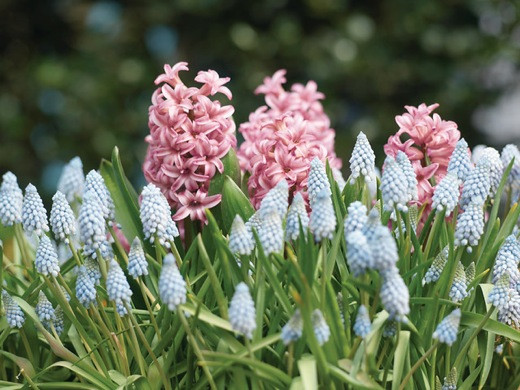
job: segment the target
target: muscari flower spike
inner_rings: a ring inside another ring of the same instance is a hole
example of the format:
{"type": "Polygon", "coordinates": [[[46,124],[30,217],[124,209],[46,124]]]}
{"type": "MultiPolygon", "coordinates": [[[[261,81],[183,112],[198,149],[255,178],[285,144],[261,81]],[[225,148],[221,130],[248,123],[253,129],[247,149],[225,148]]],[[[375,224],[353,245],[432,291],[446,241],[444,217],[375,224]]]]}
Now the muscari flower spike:
{"type": "Polygon", "coordinates": [[[55,311],[51,303],[46,296],[44,292],[40,290],[39,294],[38,301],[35,307],[35,311],[39,318],[41,322],[48,321],[53,321],[55,318],[55,311]]]}
{"type": "Polygon", "coordinates": [[[350,160],[351,180],[352,185],[358,177],[363,176],[366,182],[371,182],[375,177],[375,155],[369,142],[366,136],[362,131],[358,135],[350,160]]]}
{"type": "Polygon", "coordinates": [[[260,230],[262,223],[262,219],[260,216],[259,210],[253,214],[245,224],[246,228],[252,232],[254,228],[258,234],[260,230]]]}
{"type": "Polygon", "coordinates": [[[84,190],[85,178],[83,171],[83,165],[80,157],[76,156],[67,163],[63,169],[57,185],[58,190],[65,195],[68,202],[72,202],[78,198],[81,198],[84,190]]]}
{"type": "Polygon", "coordinates": [[[177,306],[186,303],[186,296],[187,292],[186,288],[186,284],[175,262],[174,256],[170,253],[165,256],[163,260],[163,264],[159,280],[159,292],[161,300],[168,306],[169,310],[173,311],[176,310],[177,306]]]}
{"type": "Polygon", "coordinates": [[[95,303],[96,299],[96,289],[94,280],[91,279],[85,266],[80,266],[78,270],[78,277],[77,277],[75,290],[77,299],[84,307],[88,308],[91,303],[95,303]]]}
{"type": "Polygon", "coordinates": [[[508,273],[504,273],[498,280],[490,292],[488,297],[488,301],[495,306],[500,309],[506,307],[508,303],[510,284],[510,278],[508,273]]]}
{"type": "Polygon", "coordinates": [[[491,182],[490,179],[490,163],[487,157],[479,160],[474,169],[470,173],[464,181],[461,197],[460,204],[464,207],[473,202],[484,203],[487,198],[490,191],[491,182]]]}
{"type": "Polygon", "coordinates": [[[251,254],[254,249],[255,245],[254,238],[251,231],[246,226],[243,221],[241,217],[237,214],[234,219],[231,228],[229,236],[229,247],[232,252],[241,255],[247,255],[251,254]]]}
{"type": "Polygon", "coordinates": [[[16,176],[11,172],[6,172],[3,176],[2,183],[0,187],[0,222],[5,226],[11,226],[22,221],[23,191],[19,188],[16,176]]]}
{"type": "Polygon", "coordinates": [[[326,172],[324,164],[316,157],[310,162],[310,168],[307,185],[308,187],[309,201],[312,209],[314,200],[321,191],[324,190],[330,193],[331,191],[330,186],[326,172]]]}
{"type": "Polygon", "coordinates": [[[94,284],[95,285],[99,285],[100,280],[101,278],[101,274],[99,266],[97,260],[91,257],[86,257],[84,263],[85,271],[94,284]]]}
{"type": "Polygon", "coordinates": [[[140,239],[137,237],[135,237],[132,243],[128,256],[128,273],[135,279],[142,276],[148,275],[148,264],[146,258],[140,239]]]}
{"type": "Polygon", "coordinates": [[[409,198],[408,193],[408,182],[401,168],[394,158],[387,155],[381,181],[381,192],[384,204],[384,209],[387,211],[393,211],[395,206],[399,210],[406,212],[408,211],[407,204],[409,198]]]}
{"type": "Polygon", "coordinates": [[[520,293],[515,289],[509,287],[508,292],[507,304],[499,308],[497,318],[499,321],[508,325],[516,328],[520,328],[520,293]]]}
{"type": "Polygon", "coordinates": [[[466,279],[468,286],[475,278],[476,274],[476,270],[475,263],[473,262],[471,262],[465,270],[466,279]]]}
{"type": "Polygon", "coordinates": [[[262,246],[265,255],[267,256],[272,253],[280,252],[283,250],[284,242],[284,233],[281,218],[276,210],[272,209],[270,212],[266,210],[258,233],[259,240],[262,246]]]}
{"type": "Polygon", "coordinates": [[[69,237],[76,235],[76,226],[77,224],[75,216],[64,194],[59,191],[52,198],[53,202],[50,215],[50,224],[55,237],[66,243],[69,243],[69,237]]]}
{"type": "MultiPolygon", "coordinates": [[[[507,179],[507,187],[510,191],[519,192],[520,190],[520,152],[517,146],[513,144],[507,144],[503,149],[501,155],[501,159],[503,164],[503,168],[506,169],[514,158],[513,166],[507,179]]],[[[515,196],[513,200],[518,200],[515,196]]]]}
{"type": "Polygon", "coordinates": [[[455,233],[455,240],[454,242],[456,246],[464,246],[468,245],[467,251],[470,253],[473,252],[471,246],[476,246],[484,231],[484,217],[483,204],[479,201],[473,202],[466,206],[464,213],[458,215],[455,233]]]}
{"type": "Polygon", "coordinates": [[[132,291],[126,278],[123,271],[119,265],[114,259],[109,262],[109,266],[107,274],[106,287],[108,298],[113,301],[117,303],[125,303],[129,304],[131,301],[132,291]]]}
{"type": "Polygon", "coordinates": [[[229,308],[229,319],[231,326],[234,331],[242,334],[247,338],[252,339],[252,334],[256,327],[256,313],[253,300],[249,291],[249,288],[243,281],[236,286],[235,292],[231,300],[229,308]]]}
{"type": "Polygon", "coordinates": [[[398,271],[394,266],[382,272],[383,281],[380,293],[381,301],[385,309],[389,314],[389,318],[399,322],[406,322],[406,315],[410,312],[409,303],[409,291],[398,271]]]}
{"type": "Polygon", "coordinates": [[[43,202],[35,186],[30,183],[26,188],[22,208],[22,221],[23,227],[26,233],[29,234],[33,232],[40,236],[49,231],[49,228],[47,218],[47,213],[44,207],[43,202]]]}
{"type": "Polygon", "coordinates": [[[402,171],[406,179],[407,185],[408,199],[409,201],[418,199],[418,188],[417,190],[418,183],[416,174],[412,165],[407,155],[403,151],[398,151],[395,159],[402,171]]]}
{"type": "Polygon", "coordinates": [[[468,145],[464,138],[461,138],[457,143],[454,149],[450,158],[447,170],[448,173],[452,173],[457,179],[461,184],[467,176],[471,171],[473,167],[470,156],[468,145]]]}
{"type": "Polygon", "coordinates": [[[7,322],[11,328],[22,328],[25,321],[25,315],[21,308],[5,290],[2,290],[2,300],[7,322]]]}
{"type": "Polygon", "coordinates": [[[92,191],[87,191],[83,197],[83,202],[80,208],[78,222],[80,240],[84,245],[83,251],[89,256],[93,256],[100,247],[102,242],[106,241],[106,229],[102,206],[98,196],[92,191]]]}
{"type": "Polygon", "coordinates": [[[263,216],[264,210],[276,210],[280,216],[281,219],[284,219],[287,212],[288,204],[289,189],[287,181],[284,178],[277,183],[278,184],[269,191],[262,200],[259,210],[261,218],[263,216]]]}
{"type": "Polygon", "coordinates": [[[300,192],[299,192],[294,195],[292,203],[287,214],[286,223],[286,235],[285,237],[287,241],[295,240],[298,238],[300,231],[300,222],[304,232],[305,232],[309,224],[310,219],[306,209],[304,200],[300,192]]]}
{"type": "Polygon", "coordinates": [[[454,173],[448,172],[444,177],[437,185],[434,190],[434,193],[432,199],[432,208],[438,212],[441,212],[442,210],[446,210],[445,216],[449,216],[453,211],[457,205],[459,201],[460,191],[460,186],[457,177],[454,173]]]}
{"type": "Polygon", "coordinates": [[[363,234],[366,236],[367,240],[371,240],[376,230],[380,225],[381,227],[380,211],[377,205],[380,203],[376,203],[376,206],[373,207],[370,211],[366,222],[362,229],[363,234]]]}
{"type": "Polygon", "coordinates": [[[454,278],[449,292],[449,296],[453,302],[460,302],[468,296],[467,289],[468,287],[465,273],[464,268],[461,262],[459,261],[456,266],[454,278]]]}
{"type": "Polygon", "coordinates": [[[170,243],[179,233],[171,217],[171,210],[167,200],[158,187],[151,183],[143,188],[141,195],[140,216],[143,226],[143,232],[146,239],[153,243],[157,239],[161,245],[170,248],[170,243]]]}
{"type": "Polygon", "coordinates": [[[303,320],[299,309],[297,309],[287,323],[283,327],[281,333],[281,338],[284,344],[284,345],[288,345],[292,342],[294,342],[301,338],[303,331],[303,320]]]}
{"type": "Polygon", "coordinates": [[[370,332],[371,328],[371,323],[369,315],[367,308],[363,305],[361,305],[358,310],[353,329],[355,334],[363,339],[365,339],[370,332]]]}
{"type": "Polygon", "coordinates": [[[336,217],[332,201],[330,192],[323,188],[315,197],[312,207],[309,226],[316,242],[321,242],[324,238],[332,239],[333,237],[336,226],[336,217]]]}
{"type": "Polygon", "coordinates": [[[505,273],[509,274],[510,276],[514,276],[518,270],[518,264],[520,260],[520,244],[513,233],[507,237],[502,245],[499,250],[496,257],[495,262],[493,269],[493,283],[497,283],[500,277],[505,273]]]}
{"type": "Polygon", "coordinates": [[[364,234],[360,231],[354,231],[346,237],[347,261],[351,273],[357,277],[363,275],[366,271],[368,269],[374,268],[374,260],[370,247],[364,234]]]}
{"type": "Polygon", "coordinates": [[[64,314],[63,310],[61,306],[57,306],[55,310],[55,318],[53,322],[53,324],[57,334],[60,335],[64,330],[65,326],[65,322],[64,314]]]}
{"type": "Polygon", "coordinates": [[[320,309],[315,309],[312,314],[311,318],[315,336],[320,346],[327,342],[330,336],[330,329],[324,318],[322,313],[320,309]]]}
{"type": "Polygon", "coordinates": [[[437,340],[441,343],[444,343],[450,346],[456,341],[459,326],[461,317],[461,309],[457,308],[444,318],[437,327],[432,336],[433,338],[437,340]]]}
{"type": "Polygon", "coordinates": [[[393,268],[396,264],[399,258],[397,246],[395,240],[390,231],[386,226],[381,225],[376,227],[368,242],[373,258],[372,263],[374,268],[380,271],[393,268]]]}
{"type": "Polygon", "coordinates": [[[49,237],[45,235],[43,235],[38,246],[35,257],[35,266],[37,271],[43,275],[47,276],[51,275],[57,277],[60,270],[59,262],[58,257],[56,250],[49,237]]]}
{"type": "Polygon", "coordinates": [[[100,201],[104,219],[108,221],[113,221],[115,218],[115,207],[110,193],[108,189],[102,176],[96,170],[91,170],[86,177],[85,184],[84,193],[91,191],[96,194],[100,201]]]}
{"type": "Polygon", "coordinates": [[[497,150],[491,147],[486,147],[482,152],[480,159],[487,159],[489,163],[490,167],[490,190],[487,196],[494,197],[500,183],[502,176],[504,167],[501,159],[500,154],[497,150]]]}
{"type": "Polygon", "coordinates": [[[387,321],[383,330],[383,337],[387,337],[386,338],[395,336],[397,332],[397,325],[396,321],[387,321]]]}
{"type": "Polygon", "coordinates": [[[366,206],[359,201],[355,201],[350,204],[347,209],[347,216],[344,222],[344,233],[346,238],[350,233],[355,231],[363,229],[368,219],[366,206]]]}
{"type": "Polygon", "coordinates": [[[442,390],[456,390],[457,388],[457,378],[458,376],[456,367],[453,367],[447,377],[444,378],[444,383],[442,387],[442,390]]]}

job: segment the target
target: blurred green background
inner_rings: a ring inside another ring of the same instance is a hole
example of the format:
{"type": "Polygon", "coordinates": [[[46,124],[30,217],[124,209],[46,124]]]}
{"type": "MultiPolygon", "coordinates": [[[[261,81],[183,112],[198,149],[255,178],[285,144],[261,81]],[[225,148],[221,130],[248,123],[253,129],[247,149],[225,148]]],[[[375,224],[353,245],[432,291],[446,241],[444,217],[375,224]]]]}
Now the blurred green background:
{"type": "Polygon", "coordinates": [[[518,69],[520,46],[519,2],[513,1],[454,0],[432,1],[421,0],[351,1],[330,0],[282,1],[198,0],[164,1],[0,0],[0,174],[10,169],[17,174],[22,188],[30,181],[37,184],[46,199],[53,193],[62,165],[76,154],[82,158],[86,171],[97,167],[101,157],[109,157],[113,145],[119,145],[129,176],[139,185],[143,180],[140,169],[146,146],[143,140],[147,132],[147,111],[155,77],[161,72],[163,64],[184,60],[190,63],[190,73],[184,76],[187,83],[199,69],[215,69],[223,76],[230,76],[237,127],[263,100],[252,92],[262,79],[280,68],[287,68],[289,83],[314,79],[326,95],[325,108],[337,133],[336,150],[347,166],[355,135],[362,130],[368,135],[381,162],[382,147],[389,135],[397,131],[393,116],[402,113],[404,104],[441,103],[438,111],[443,118],[456,121],[471,146],[483,142],[497,147],[520,138],[520,86],[518,69]]]}

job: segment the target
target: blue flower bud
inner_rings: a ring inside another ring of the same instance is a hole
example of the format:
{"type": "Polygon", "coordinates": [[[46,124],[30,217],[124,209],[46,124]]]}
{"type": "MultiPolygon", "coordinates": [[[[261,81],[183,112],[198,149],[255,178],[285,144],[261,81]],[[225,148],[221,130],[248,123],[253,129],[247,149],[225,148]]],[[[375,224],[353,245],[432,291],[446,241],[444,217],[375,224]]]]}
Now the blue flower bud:
{"type": "Polygon", "coordinates": [[[36,303],[35,311],[39,318],[41,322],[48,321],[53,321],[55,318],[55,311],[51,303],[46,296],[44,292],[40,290],[37,305],[36,303]]]}
{"type": "Polygon", "coordinates": [[[449,251],[449,246],[447,246],[442,250],[441,250],[434,260],[432,264],[426,273],[422,281],[422,285],[430,283],[435,282],[439,279],[442,272],[447,262],[449,251]]]}
{"type": "Polygon", "coordinates": [[[459,201],[460,192],[460,188],[458,180],[454,173],[448,173],[435,187],[433,197],[432,208],[438,212],[446,210],[445,216],[449,216],[453,211],[457,205],[459,201]]]}
{"type": "Polygon", "coordinates": [[[49,230],[47,219],[47,213],[45,209],[41,198],[37,191],[36,187],[30,184],[26,188],[22,208],[22,219],[23,227],[26,233],[29,234],[33,232],[40,236],[49,230]]]}
{"type": "Polygon", "coordinates": [[[359,337],[365,339],[370,332],[371,328],[371,323],[369,315],[367,308],[363,305],[361,305],[358,310],[358,311],[353,329],[355,334],[359,337]]]}
{"type": "Polygon", "coordinates": [[[328,178],[326,173],[325,166],[316,156],[310,163],[310,168],[307,185],[308,187],[309,201],[312,209],[313,203],[316,197],[321,190],[325,190],[329,193],[331,192],[330,185],[328,178]]]}
{"type": "Polygon", "coordinates": [[[450,289],[449,294],[450,299],[454,302],[460,302],[468,296],[467,289],[468,288],[464,268],[461,262],[459,261],[456,266],[455,274],[454,277],[453,282],[450,289]]]}
{"type": "Polygon", "coordinates": [[[96,299],[96,290],[94,281],[90,278],[85,267],[81,266],[78,270],[78,276],[76,282],[76,296],[78,300],[84,307],[88,308],[91,303],[95,303],[96,299]]]}
{"type": "Polygon", "coordinates": [[[403,151],[398,151],[395,159],[402,171],[404,176],[406,179],[408,196],[408,200],[418,200],[418,183],[416,174],[414,169],[407,155],[403,151]]]}
{"type": "Polygon", "coordinates": [[[50,275],[57,277],[60,270],[59,262],[57,253],[54,246],[48,236],[44,235],[41,238],[39,245],[36,252],[35,261],[35,266],[37,271],[43,275],[47,276],[50,275]]]}
{"type": "Polygon", "coordinates": [[[355,277],[360,276],[366,272],[366,270],[374,267],[374,258],[371,249],[365,236],[361,231],[354,231],[348,235],[346,240],[347,260],[351,272],[355,277]]]}
{"type": "Polygon", "coordinates": [[[491,187],[491,181],[490,176],[491,166],[489,160],[486,158],[481,158],[478,162],[474,169],[469,174],[464,181],[460,203],[464,207],[473,202],[483,204],[487,198],[491,187]]]}
{"type": "Polygon", "coordinates": [[[520,257],[520,244],[513,233],[507,237],[502,245],[499,250],[496,257],[495,262],[493,269],[493,283],[497,283],[500,277],[506,272],[510,277],[514,277],[518,272],[518,264],[520,257]]]}
{"type": "Polygon", "coordinates": [[[302,195],[298,191],[294,196],[293,200],[288,212],[286,222],[286,241],[296,240],[298,238],[300,231],[300,222],[304,232],[306,231],[310,221],[302,195]]]}
{"type": "Polygon", "coordinates": [[[58,239],[66,243],[69,243],[69,237],[76,235],[76,226],[77,224],[75,216],[64,194],[58,191],[53,197],[53,203],[50,215],[50,224],[56,239],[58,239]]]}
{"type": "Polygon", "coordinates": [[[271,212],[262,217],[262,222],[258,234],[259,240],[262,246],[265,255],[267,256],[272,253],[282,252],[284,245],[284,233],[281,219],[277,211],[273,209],[271,212]]]}
{"type": "Polygon", "coordinates": [[[81,242],[84,244],[84,253],[89,256],[94,255],[99,248],[102,242],[106,240],[106,229],[102,205],[96,193],[92,191],[87,191],[83,197],[83,202],[80,209],[78,218],[79,234],[81,242]]]}
{"type": "Polygon", "coordinates": [[[484,231],[484,217],[483,204],[477,201],[478,202],[472,202],[466,206],[465,211],[458,216],[455,234],[455,246],[464,246],[469,245],[467,249],[468,253],[472,251],[470,246],[474,246],[478,245],[478,242],[484,231]]]}
{"type": "Polygon", "coordinates": [[[509,274],[504,273],[498,280],[490,292],[488,297],[488,301],[493,305],[500,309],[507,306],[509,297],[510,281],[509,274]]]}
{"type": "Polygon", "coordinates": [[[444,383],[441,390],[456,390],[457,388],[457,372],[456,367],[453,367],[450,372],[448,376],[444,378],[444,383]]]}
{"type": "Polygon", "coordinates": [[[267,210],[267,212],[274,209],[279,215],[281,219],[284,219],[287,212],[288,204],[289,189],[287,181],[283,179],[278,182],[278,184],[269,191],[262,200],[259,211],[262,218],[264,215],[264,210],[267,210]]]}
{"type": "Polygon", "coordinates": [[[409,303],[409,291],[398,271],[394,266],[381,272],[382,278],[383,280],[380,293],[381,301],[385,309],[389,314],[389,318],[399,322],[406,322],[406,315],[410,312],[409,303]]]}
{"type": "Polygon", "coordinates": [[[25,316],[19,305],[13,299],[5,290],[2,290],[2,300],[7,322],[11,328],[22,328],[25,321],[25,316]]]}
{"type": "Polygon", "coordinates": [[[85,179],[83,171],[83,165],[81,159],[78,157],[74,157],[65,166],[58,181],[58,190],[65,195],[68,202],[73,202],[77,198],[81,198],[84,190],[85,179]]]}
{"type": "Polygon", "coordinates": [[[494,197],[500,183],[502,176],[504,167],[499,153],[497,150],[491,147],[486,147],[482,152],[480,159],[487,159],[490,166],[490,170],[489,174],[490,178],[490,189],[487,196],[494,197]]]}
{"type": "Polygon", "coordinates": [[[471,162],[469,152],[468,145],[464,138],[461,138],[457,143],[454,149],[450,158],[447,170],[448,173],[452,173],[457,178],[460,183],[462,183],[472,169],[473,166],[471,162]]]}
{"type": "Polygon", "coordinates": [[[284,326],[281,333],[281,338],[284,344],[284,345],[288,345],[292,342],[294,342],[301,338],[303,331],[303,320],[300,312],[298,308],[289,320],[284,326]]]}
{"type": "Polygon", "coordinates": [[[350,204],[347,209],[347,216],[344,222],[344,232],[346,238],[350,233],[358,230],[362,230],[366,223],[368,219],[366,206],[359,201],[355,201],[350,204]]]}
{"type": "Polygon", "coordinates": [[[324,318],[322,313],[319,309],[315,309],[312,314],[312,322],[315,336],[319,345],[322,345],[329,340],[330,336],[330,329],[324,318]]]}
{"type": "Polygon", "coordinates": [[[106,286],[108,298],[116,303],[120,301],[130,303],[132,294],[129,284],[120,266],[114,259],[109,262],[109,266],[107,274],[106,286]]]}
{"type": "Polygon", "coordinates": [[[461,309],[457,308],[444,318],[433,333],[432,337],[437,340],[441,343],[444,343],[451,347],[456,340],[461,317],[461,309]]]}
{"type": "Polygon", "coordinates": [[[16,223],[20,223],[22,220],[23,194],[22,190],[19,188],[16,176],[12,172],[8,172],[3,175],[3,179],[0,188],[0,222],[5,226],[11,226],[16,223]]]}
{"type": "Polygon", "coordinates": [[[115,217],[115,207],[110,193],[106,185],[104,180],[100,174],[96,170],[91,170],[86,176],[84,192],[86,193],[92,191],[98,197],[101,207],[104,219],[108,221],[113,221],[115,217]]]}
{"type": "Polygon", "coordinates": [[[375,179],[375,155],[369,142],[366,136],[362,131],[358,135],[350,160],[349,159],[351,174],[351,183],[354,183],[358,177],[363,176],[366,182],[369,182],[375,179]]]}
{"type": "Polygon", "coordinates": [[[229,319],[231,326],[234,331],[242,334],[247,338],[252,339],[252,334],[256,327],[256,312],[252,298],[248,286],[242,282],[237,285],[234,295],[231,300],[229,308],[229,319]]]}
{"type": "Polygon", "coordinates": [[[131,245],[130,251],[128,257],[128,272],[132,277],[136,279],[141,276],[148,275],[148,265],[144,251],[142,247],[141,242],[138,237],[135,237],[131,245]]]}
{"type": "Polygon", "coordinates": [[[143,232],[146,239],[153,243],[157,239],[160,244],[168,248],[170,247],[170,243],[175,237],[179,235],[177,228],[171,217],[171,210],[168,202],[158,187],[151,183],[142,189],[141,198],[140,215],[143,226],[143,232]]]}
{"type": "Polygon", "coordinates": [[[330,192],[324,189],[315,196],[310,217],[310,229],[314,237],[316,242],[321,242],[324,238],[332,239],[333,237],[336,226],[336,217],[332,201],[330,192]]]}
{"type": "Polygon", "coordinates": [[[385,210],[388,211],[392,211],[395,207],[399,210],[406,212],[408,211],[407,204],[409,198],[408,185],[407,179],[401,168],[394,158],[387,156],[381,181],[381,192],[385,210]]]}
{"type": "Polygon", "coordinates": [[[177,306],[186,303],[186,296],[187,292],[186,288],[186,284],[176,265],[175,260],[172,254],[167,254],[163,260],[163,264],[159,280],[159,291],[160,297],[163,303],[166,304],[171,311],[176,310],[177,306]]]}
{"type": "Polygon", "coordinates": [[[254,250],[255,244],[252,233],[245,225],[241,217],[237,214],[234,219],[231,228],[229,238],[229,247],[232,252],[241,255],[249,255],[254,250]]]}

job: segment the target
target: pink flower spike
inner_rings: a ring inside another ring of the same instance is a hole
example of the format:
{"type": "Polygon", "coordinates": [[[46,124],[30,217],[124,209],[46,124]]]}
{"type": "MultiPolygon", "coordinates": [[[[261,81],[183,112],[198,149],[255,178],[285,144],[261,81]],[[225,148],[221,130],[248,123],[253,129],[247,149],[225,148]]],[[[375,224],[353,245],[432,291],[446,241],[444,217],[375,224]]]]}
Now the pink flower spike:
{"type": "Polygon", "coordinates": [[[256,88],[254,92],[256,94],[262,94],[266,95],[273,94],[278,94],[284,91],[282,84],[286,84],[286,77],[285,79],[286,69],[281,69],[276,71],[272,77],[264,77],[263,84],[256,88]]]}
{"type": "Polygon", "coordinates": [[[205,84],[200,88],[200,93],[203,95],[214,95],[219,92],[223,93],[228,99],[232,100],[232,94],[229,88],[222,86],[230,81],[229,77],[220,78],[217,72],[213,70],[206,71],[199,71],[196,77],[195,76],[195,81],[205,84]]]}
{"type": "Polygon", "coordinates": [[[199,220],[207,224],[207,218],[205,214],[205,209],[209,209],[215,206],[220,202],[221,198],[220,194],[209,196],[207,196],[207,193],[199,189],[195,194],[189,191],[179,194],[174,194],[181,206],[173,217],[176,222],[184,219],[189,216],[191,220],[199,220]]]}
{"type": "Polygon", "coordinates": [[[161,83],[165,82],[173,86],[177,84],[183,84],[178,75],[179,71],[188,71],[188,62],[178,62],[172,67],[168,64],[164,64],[164,69],[165,73],[160,75],[155,79],[154,83],[157,85],[161,83]]]}

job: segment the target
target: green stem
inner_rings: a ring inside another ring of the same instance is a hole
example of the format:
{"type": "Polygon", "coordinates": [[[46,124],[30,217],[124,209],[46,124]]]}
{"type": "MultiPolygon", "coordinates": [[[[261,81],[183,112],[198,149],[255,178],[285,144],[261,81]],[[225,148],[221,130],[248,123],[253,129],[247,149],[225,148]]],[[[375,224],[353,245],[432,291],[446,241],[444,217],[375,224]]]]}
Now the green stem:
{"type": "Polygon", "coordinates": [[[421,357],[414,365],[407,374],[401,383],[399,390],[403,390],[408,382],[410,380],[413,375],[438,346],[438,341],[435,341],[434,343],[427,352],[423,355],[421,357]]]}

